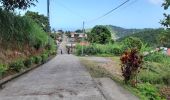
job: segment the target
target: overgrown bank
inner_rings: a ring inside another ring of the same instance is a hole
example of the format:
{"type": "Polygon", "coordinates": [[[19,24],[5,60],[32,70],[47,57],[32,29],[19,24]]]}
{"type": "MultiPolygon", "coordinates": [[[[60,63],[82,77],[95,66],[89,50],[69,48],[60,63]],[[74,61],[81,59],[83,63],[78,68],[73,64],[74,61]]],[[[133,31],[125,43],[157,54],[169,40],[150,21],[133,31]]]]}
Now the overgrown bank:
{"type": "Polygon", "coordinates": [[[23,16],[18,15],[12,12],[1,9],[0,10],[0,36],[0,76],[5,77],[6,75],[16,73],[26,69],[27,68],[31,67],[34,64],[44,63],[50,55],[56,54],[56,48],[55,41],[50,37],[48,35],[37,23],[33,21],[33,19],[28,16],[25,15],[23,16]]]}

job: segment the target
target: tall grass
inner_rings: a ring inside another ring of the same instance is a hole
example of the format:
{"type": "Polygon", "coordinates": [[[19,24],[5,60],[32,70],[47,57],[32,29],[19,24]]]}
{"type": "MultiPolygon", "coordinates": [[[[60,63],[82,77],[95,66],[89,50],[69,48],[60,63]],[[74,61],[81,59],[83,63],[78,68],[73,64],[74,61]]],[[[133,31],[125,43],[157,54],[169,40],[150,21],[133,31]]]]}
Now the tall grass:
{"type": "MultiPolygon", "coordinates": [[[[122,52],[121,46],[120,45],[115,43],[116,44],[104,44],[106,45],[98,44],[91,44],[87,46],[83,46],[83,50],[85,55],[105,55],[103,54],[110,55],[116,55],[117,56],[121,54],[122,52]]],[[[76,53],[77,55],[81,55],[82,46],[78,45],[76,47],[76,53]]]]}
{"type": "Polygon", "coordinates": [[[24,16],[17,15],[14,13],[10,12],[0,9],[0,41],[0,45],[4,47],[5,48],[18,48],[22,49],[23,45],[27,45],[26,44],[32,47],[39,48],[44,47],[48,42],[48,35],[44,32],[42,28],[35,23],[31,18],[24,16]]]}

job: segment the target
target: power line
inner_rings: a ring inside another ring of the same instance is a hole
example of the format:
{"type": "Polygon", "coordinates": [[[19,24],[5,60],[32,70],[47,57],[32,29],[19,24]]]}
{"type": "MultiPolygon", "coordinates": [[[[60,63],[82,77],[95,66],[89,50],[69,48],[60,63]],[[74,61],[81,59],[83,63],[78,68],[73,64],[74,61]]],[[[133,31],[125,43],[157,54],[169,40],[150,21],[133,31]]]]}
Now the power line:
{"type": "Polygon", "coordinates": [[[140,0],[133,0],[131,3],[124,7],[123,8],[123,9],[127,8],[132,5],[136,3],[136,2],[140,0]]]}
{"type": "Polygon", "coordinates": [[[103,15],[96,18],[92,20],[86,22],[89,23],[90,23],[100,19],[108,15],[122,6],[129,2],[131,0],[126,0],[126,1],[116,7],[108,12],[104,14],[103,15]]]}
{"type": "Polygon", "coordinates": [[[86,18],[77,12],[74,11],[66,6],[62,3],[60,2],[55,3],[57,4],[61,7],[62,7],[68,11],[82,19],[86,19],[86,18]]]}

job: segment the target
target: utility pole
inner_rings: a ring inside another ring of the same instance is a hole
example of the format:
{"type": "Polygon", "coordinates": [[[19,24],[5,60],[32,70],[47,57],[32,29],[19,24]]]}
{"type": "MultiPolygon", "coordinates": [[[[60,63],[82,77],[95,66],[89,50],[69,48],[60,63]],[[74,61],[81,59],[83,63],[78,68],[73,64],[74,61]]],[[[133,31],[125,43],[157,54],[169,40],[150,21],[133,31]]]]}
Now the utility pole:
{"type": "Polygon", "coordinates": [[[48,45],[50,45],[50,0],[47,0],[47,14],[48,20],[48,24],[47,29],[48,27],[47,31],[49,36],[48,39],[48,45]]]}
{"type": "Polygon", "coordinates": [[[48,23],[48,32],[50,32],[50,10],[49,12],[50,8],[50,0],[47,0],[47,11],[48,23]]]}
{"type": "Polygon", "coordinates": [[[83,29],[82,42],[82,57],[84,52],[83,49],[83,41],[84,43],[83,35],[85,35],[85,31],[84,28],[85,22],[83,20],[83,29]]]}

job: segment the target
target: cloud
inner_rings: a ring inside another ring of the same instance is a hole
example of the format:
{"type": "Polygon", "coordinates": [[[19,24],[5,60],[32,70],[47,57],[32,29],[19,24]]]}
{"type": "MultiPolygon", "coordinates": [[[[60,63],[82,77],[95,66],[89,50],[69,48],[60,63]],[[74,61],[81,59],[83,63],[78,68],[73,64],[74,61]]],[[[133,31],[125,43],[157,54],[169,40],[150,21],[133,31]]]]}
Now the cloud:
{"type": "Polygon", "coordinates": [[[165,1],[163,0],[149,0],[149,2],[155,5],[159,5],[163,3],[165,1]]]}

